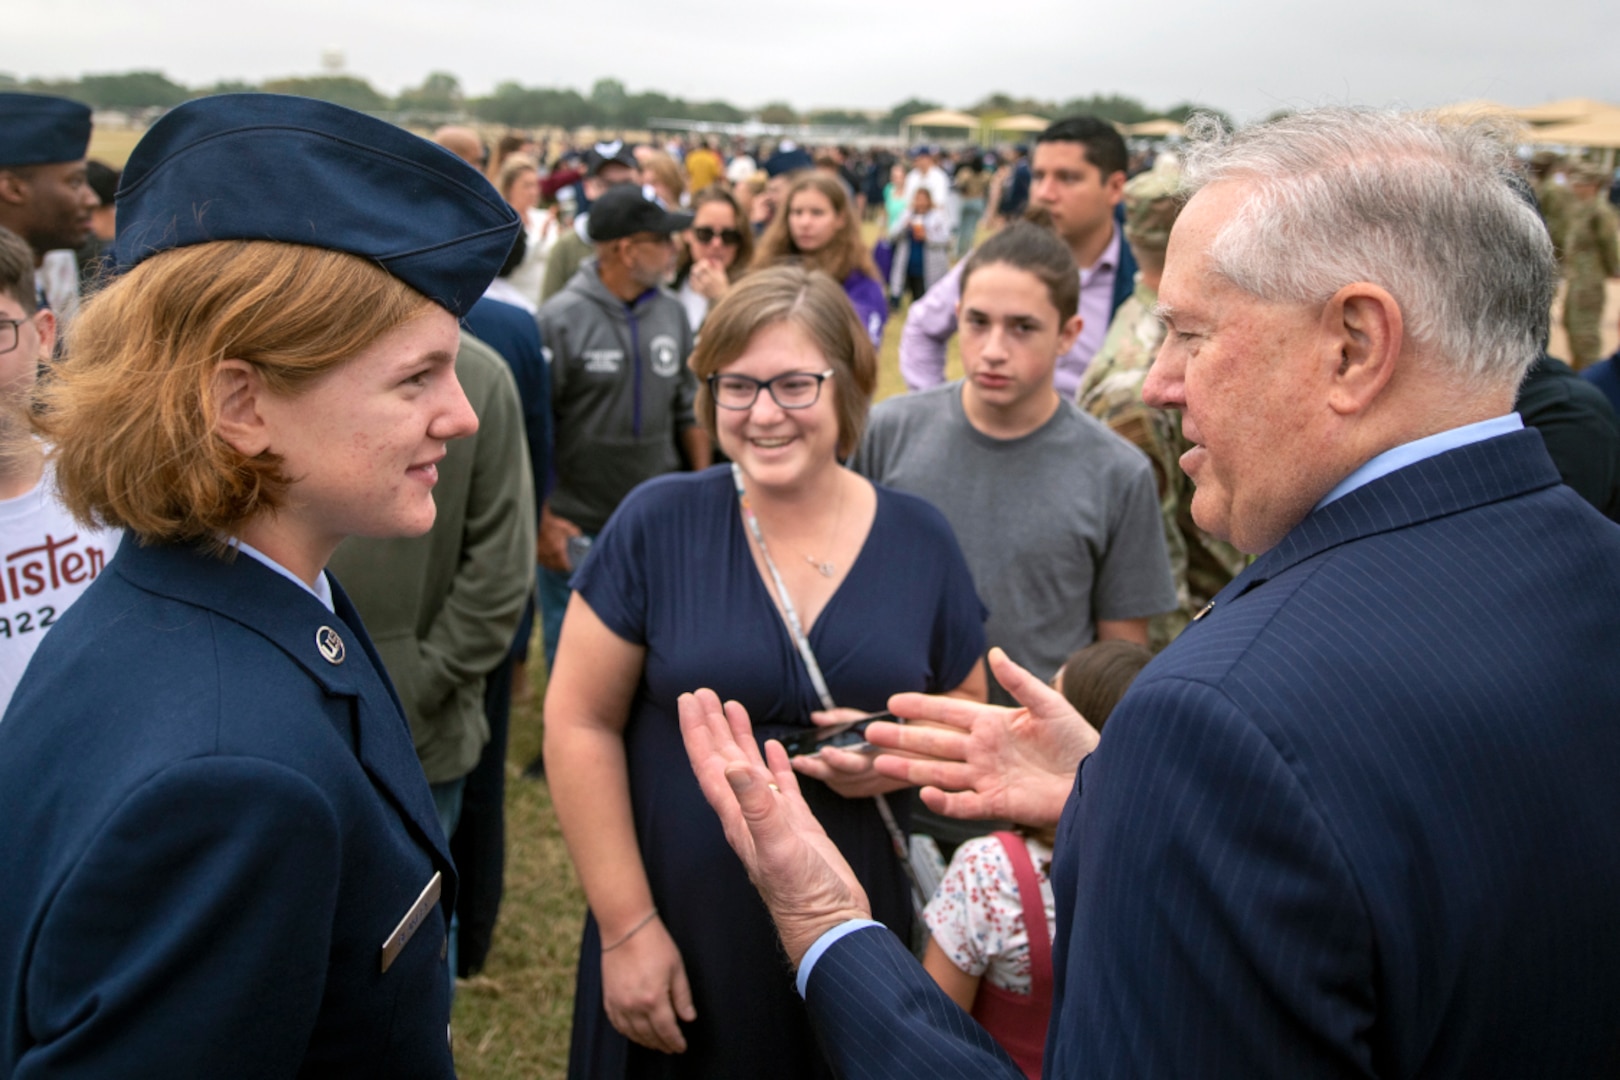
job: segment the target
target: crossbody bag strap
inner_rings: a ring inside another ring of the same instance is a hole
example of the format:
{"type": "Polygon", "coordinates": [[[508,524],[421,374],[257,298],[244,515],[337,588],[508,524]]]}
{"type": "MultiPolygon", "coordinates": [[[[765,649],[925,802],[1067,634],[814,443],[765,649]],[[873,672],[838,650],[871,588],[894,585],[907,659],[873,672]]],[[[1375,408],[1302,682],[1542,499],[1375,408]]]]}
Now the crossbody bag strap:
{"type": "Polygon", "coordinates": [[[1050,1001],[1052,993],[1053,969],[1052,951],[1043,898],[1036,870],[1023,838],[1011,831],[999,831],[993,834],[1003,847],[1011,865],[1018,888],[1029,946],[1033,1002],[1050,1001]]]}
{"type": "MultiPolygon", "coordinates": [[[[828,711],[837,708],[812,650],[795,607],[766,544],[760,525],[748,499],[741,469],[734,461],[730,467],[743,518],[759,550],[774,583],[792,637],[823,708],[828,711]]],[[[911,885],[914,909],[919,915],[929,899],[910,861],[908,843],[884,795],[873,796],[880,817],[889,836],[895,855],[911,885]]]]}

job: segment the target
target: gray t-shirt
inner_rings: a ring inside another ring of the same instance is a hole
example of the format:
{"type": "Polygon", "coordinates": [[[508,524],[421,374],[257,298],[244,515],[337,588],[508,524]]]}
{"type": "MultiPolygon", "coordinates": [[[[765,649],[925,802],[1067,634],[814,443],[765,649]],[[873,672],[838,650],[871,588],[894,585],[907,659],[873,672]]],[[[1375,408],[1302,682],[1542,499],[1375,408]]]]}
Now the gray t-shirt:
{"type": "MultiPolygon", "coordinates": [[[[874,408],[852,468],[876,482],[924,497],[942,512],[955,532],[989,616],[986,639],[1041,679],[1050,679],[1069,654],[1094,640],[1096,621],[1147,617],[1177,606],[1150,459],[1066,400],[1046,424],[1026,436],[1002,441],[977,431],[964,415],[961,381],[887,400],[874,408]]],[[[994,687],[998,700],[1010,700],[994,687]]]]}

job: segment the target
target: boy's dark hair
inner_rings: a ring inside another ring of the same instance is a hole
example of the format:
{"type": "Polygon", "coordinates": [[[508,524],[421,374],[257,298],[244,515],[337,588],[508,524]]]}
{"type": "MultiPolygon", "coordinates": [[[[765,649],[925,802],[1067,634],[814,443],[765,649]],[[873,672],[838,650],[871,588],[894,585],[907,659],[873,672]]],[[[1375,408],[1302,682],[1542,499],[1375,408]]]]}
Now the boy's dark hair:
{"type": "Polygon", "coordinates": [[[1100,171],[1104,182],[1115,172],[1126,172],[1128,167],[1128,154],[1124,139],[1111,124],[1092,116],[1080,115],[1055,121],[1037,136],[1036,143],[1073,142],[1082,144],[1086,160],[1100,171]]]}
{"type": "Polygon", "coordinates": [[[31,247],[13,232],[0,226],[0,293],[9,296],[16,301],[27,315],[35,314],[37,301],[34,274],[34,256],[31,247]]]}
{"type": "Polygon", "coordinates": [[[1154,656],[1150,649],[1134,642],[1112,640],[1093,643],[1073,653],[1062,667],[1060,687],[1064,696],[1095,729],[1101,730],[1117,704],[1136,677],[1154,656]]]}
{"type": "Polygon", "coordinates": [[[965,296],[970,278],[980,267],[1003,264],[1031,273],[1046,286],[1052,303],[1064,323],[1077,314],[1080,288],[1078,268],[1071,251],[1051,230],[1028,221],[1019,221],[1000,230],[973,251],[968,258],[960,279],[960,293],[965,296]]]}

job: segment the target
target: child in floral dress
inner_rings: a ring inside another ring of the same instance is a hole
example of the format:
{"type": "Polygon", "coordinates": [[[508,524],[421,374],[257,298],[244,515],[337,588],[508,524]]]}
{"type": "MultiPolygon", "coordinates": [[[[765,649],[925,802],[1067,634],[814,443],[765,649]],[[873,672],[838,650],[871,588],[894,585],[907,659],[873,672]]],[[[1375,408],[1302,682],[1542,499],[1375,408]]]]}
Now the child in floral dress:
{"type": "MultiPolygon", "coordinates": [[[[1049,877],[1054,829],[1019,828],[1017,832],[1000,832],[966,841],[956,851],[942,882],[923,915],[931,934],[923,965],[947,993],[991,1033],[1030,1078],[1039,1078],[1052,990],[1051,938],[1056,917],[1049,877]]],[[[1153,655],[1134,642],[1095,642],[1072,655],[1054,679],[1054,685],[1099,731],[1131,682],[1153,655]]]]}

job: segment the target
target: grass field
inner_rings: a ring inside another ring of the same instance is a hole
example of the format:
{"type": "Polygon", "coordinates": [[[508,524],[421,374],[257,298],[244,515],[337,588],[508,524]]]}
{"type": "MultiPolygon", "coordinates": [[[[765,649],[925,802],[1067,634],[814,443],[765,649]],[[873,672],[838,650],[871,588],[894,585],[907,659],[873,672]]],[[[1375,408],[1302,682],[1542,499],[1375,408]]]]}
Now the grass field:
{"type": "Polygon", "coordinates": [[[116,169],[122,169],[135,145],[145,131],[114,128],[103,126],[94,127],[87,156],[101,161],[116,169]]]}

